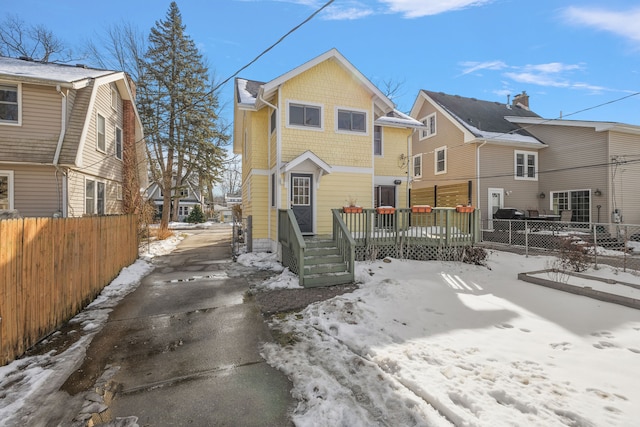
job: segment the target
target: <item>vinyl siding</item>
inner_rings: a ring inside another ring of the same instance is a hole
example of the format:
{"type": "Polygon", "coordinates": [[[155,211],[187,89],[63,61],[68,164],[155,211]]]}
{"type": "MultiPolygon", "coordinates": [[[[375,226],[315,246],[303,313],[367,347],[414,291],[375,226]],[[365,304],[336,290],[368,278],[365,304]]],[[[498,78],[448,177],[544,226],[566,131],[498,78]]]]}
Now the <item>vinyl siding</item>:
{"type": "Polygon", "coordinates": [[[22,126],[8,125],[0,125],[0,160],[12,162],[52,163],[61,128],[61,110],[62,106],[61,95],[57,93],[55,88],[36,85],[22,84],[22,126]]]}
{"type": "Polygon", "coordinates": [[[115,132],[116,126],[123,128],[122,111],[122,105],[119,101],[117,110],[114,110],[111,105],[111,86],[108,84],[103,84],[98,88],[95,101],[94,108],[89,117],[89,130],[86,136],[86,141],[83,150],[83,156],[82,171],[87,174],[92,175],[99,176],[109,180],[122,181],[122,161],[115,158],[115,132]],[[102,115],[105,119],[106,152],[104,153],[97,149],[97,118],[98,114],[102,115]]]}
{"type": "Polygon", "coordinates": [[[23,217],[51,217],[57,212],[61,211],[61,195],[63,178],[60,173],[56,174],[56,169],[50,166],[0,164],[0,170],[13,170],[14,174],[14,208],[18,210],[23,217]]]}
{"type": "MultiPolygon", "coordinates": [[[[539,166],[542,173],[539,174],[539,193],[544,192],[547,197],[541,201],[541,208],[548,211],[552,210],[552,201],[549,195],[551,191],[563,191],[593,189],[599,188],[605,194],[611,194],[610,190],[605,192],[610,185],[607,178],[608,174],[608,136],[607,132],[597,132],[592,128],[583,127],[553,126],[538,125],[527,128],[530,133],[547,143],[548,147],[539,152],[539,166]]],[[[602,212],[609,212],[611,208],[606,198],[602,197],[596,201],[592,198],[591,215],[592,220],[597,220],[597,205],[601,205],[601,220],[606,220],[602,216],[602,212]]]]}
{"type": "MultiPolygon", "coordinates": [[[[531,180],[521,180],[515,179],[515,151],[521,151],[537,153],[533,150],[516,148],[509,146],[500,146],[487,144],[480,149],[481,178],[480,185],[480,205],[483,209],[483,219],[487,219],[488,193],[488,188],[502,188],[504,192],[504,206],[528,210],[541,210],[545,207],[541,204],[537,196],[539,192],[538,187],[540,182],[531,180]]],[[[540,157],[537,164],[540,165],[540,157]]]]}
{"type": "MultiPolygon", "coordinates": [[[[407,156],[407,139],[411,134],[412,130],[406,129],[383,127],[382,130],[383,134],[382,137],[383,145],[382,156],[374,156],[374,170],[376,176],[391,176],[395,177],[399,176],[406,180],[407,172],[407,167],[399,167],[400,155],[407,156]]],[[[373,145],[373,135],[371,139],[373,145]]]]}
{"type": "MultiPolygon", "coordinates": [[[[640,183],[640,136],[611,132],[610,135],[610,156],[617,156],[620,162],[627,161],[633,161],[630,163],[621,163],[617,168],[611,167],[611,178],[609,188],[605,187],[600,188],[603,192],[602,199],[610,199],[612,203],[610,209],[601,213],[601,218],[604,222],[603,213],[609,219],[613,208],[618,208],[622,213],[624,222],[628,224],[640,224],[640,198],[638,195],[638,183],[640,183]]],[[[596,204],[601,204],[598,199],[596,204]]]]}
{"type": "MultiPolygon", "coordinates": [[[[412,189],[416,190],[431,189],[435,186],[452,186],[458,184],[468,185],[469,180],[473,180],[472,204],[477,206],[476,175],[476,144],[464,143],[464,134],[456,124],[438,111],[430,104],[425,101],[415,118],[421,120],[435,112],[436,116],[436,135],[420,140],[419,131],[414,134],[412,140],[412,155],[422,153],[422,177],[414,179],[412,183],[412,189]],[[441,147],[446,147],[446,173],[435,174],[435,151],[441,147]]],[[[459,186],[465,189],[456,197],[448,197],[447,200],[456,200],[454,204],[466,204],[468,197],[467,187],[459,186]]],[[[413,174],[413,167],[410,172],[413,174]]]]}
{"type": "Polygon", "coordinates": [[[373,207],[373,196],[371,176],[367,174],[343,173],[333,173],[323,177],[320,183],[320,187],[316,191],[316,216],[317,234],[326,235],[332,233],[332,220],[331,209],[340,208],[348,203],[351,198],[357,199],[357,205],[365,207],[373,207]]]}

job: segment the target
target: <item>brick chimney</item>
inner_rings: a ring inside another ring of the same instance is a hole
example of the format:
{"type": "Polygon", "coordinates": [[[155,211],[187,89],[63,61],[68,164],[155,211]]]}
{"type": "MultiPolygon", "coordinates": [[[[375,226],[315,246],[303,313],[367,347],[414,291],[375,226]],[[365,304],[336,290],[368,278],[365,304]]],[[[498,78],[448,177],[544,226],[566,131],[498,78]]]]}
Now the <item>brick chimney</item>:
{"type": "Polygon", "coordinates": [[[527,110],[529,110],[529,97],[526,92],[527,91],[522,91],[522,93],[520,94],[515,95],[513,99],[512,104],[514,107],[518,106],[527,110]]]}

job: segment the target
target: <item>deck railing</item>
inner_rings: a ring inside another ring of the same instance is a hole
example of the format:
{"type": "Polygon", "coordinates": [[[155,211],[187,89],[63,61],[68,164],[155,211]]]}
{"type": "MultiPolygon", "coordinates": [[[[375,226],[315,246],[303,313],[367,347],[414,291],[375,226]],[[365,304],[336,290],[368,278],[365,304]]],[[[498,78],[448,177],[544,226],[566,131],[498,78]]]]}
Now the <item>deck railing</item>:
{"type": "Polygon", "coordinates": [[[282,264],[295,274],[299,275],[300,285],[304,287],[304,254],[306,246],[301,232],[294,214],[291,209],[287,210],[283,209],[278,211],[278,240],[281,245],[282,253],[282,264]]]}
{"type": "Polygon", "coordinates": [[[339,209],[333,211],[340,215],[356,244],[356,259],[377,258],[388,256],[416,259],[432,259],[437,258],[443,249],[470,246],[480,241],[480,232],[479,211],[467,212],[459,212],[454,208],[434,208],[427,212],[413,212],[411,208],[397,208],[391,213],[381,213],[376,209],[364,209],[357,213],[346,213],[339,209]]]}

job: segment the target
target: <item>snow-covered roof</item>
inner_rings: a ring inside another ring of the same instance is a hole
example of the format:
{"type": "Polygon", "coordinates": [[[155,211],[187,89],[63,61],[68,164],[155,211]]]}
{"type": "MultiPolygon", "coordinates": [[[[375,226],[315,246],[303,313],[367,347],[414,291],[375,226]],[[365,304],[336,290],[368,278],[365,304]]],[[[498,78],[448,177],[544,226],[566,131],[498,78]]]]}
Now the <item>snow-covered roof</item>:
{"type": "Polygon", "coordinates": [[[404,127],[423,128],[426,126],[419,121],[399,111],[394,109],[393,111],[384,116],[382,116],[375,120],[375,125],[398,127],[404,127]]]}
{"type": "Polygon", "coordinates": [[[27,81],[35,83],[62,84],[69,85],[89,79],[101,77],[118,73],[114,71],[90,68],[79,65],[68,65],[53,63],[46,63],[29,60],[4,57],[0,57],[0,77],[4,80],[27,81]]]}

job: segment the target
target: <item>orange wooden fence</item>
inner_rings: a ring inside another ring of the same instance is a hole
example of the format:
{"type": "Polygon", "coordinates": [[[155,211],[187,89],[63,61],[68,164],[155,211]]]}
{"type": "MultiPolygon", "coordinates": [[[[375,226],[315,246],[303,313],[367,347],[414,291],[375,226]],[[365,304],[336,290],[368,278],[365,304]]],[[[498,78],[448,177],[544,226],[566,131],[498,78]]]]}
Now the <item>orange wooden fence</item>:
{"type": "Polygon", "coordinates": [[[49,334],[79,312],[99,294],[101,290],[117,276],[122,268],[133,263],[138,256],[137,217],[133,215],[74,218],[33,218],[0,220],[0,366],[5,365],[24,353],[27,349],[49,334]]]}

